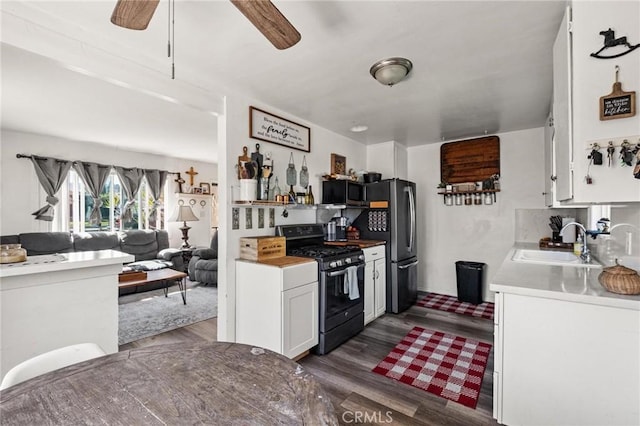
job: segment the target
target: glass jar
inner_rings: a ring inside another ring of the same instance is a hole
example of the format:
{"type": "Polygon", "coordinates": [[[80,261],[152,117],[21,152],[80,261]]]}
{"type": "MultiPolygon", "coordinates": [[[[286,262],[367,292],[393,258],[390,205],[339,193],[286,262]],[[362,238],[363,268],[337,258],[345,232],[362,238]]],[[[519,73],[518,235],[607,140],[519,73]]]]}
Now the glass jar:
{"type": "Polygon", "coordinates": [[[469,193],[468,193],[464,195],[464,204],[467,205],[472,205],[473,201],[472,200],[472,195],[469,193]]]}
{"type": "Polygon", "coordinates": [[[462,196],[462,194],[455,194],[455,205],[462,205],[463,201],[462,196]]]}
{"type": "Polygon", "coordinates": [[[482,193],[475,193],[474,196],[474,204],[477,205],[481,205],[482,203],[482,193]]]}
{"type": "Polygon", "coordinates": [[[452,206],[453,204],[453,198],[452,194],[445,194],[444,199],[446,207],[447,206],[452,206]]]}
{"type": "Polygon", "coordinates": [[[493,204],[493,193],[484,193],[484,203],[485,205],[489,205],[493,204]]]}

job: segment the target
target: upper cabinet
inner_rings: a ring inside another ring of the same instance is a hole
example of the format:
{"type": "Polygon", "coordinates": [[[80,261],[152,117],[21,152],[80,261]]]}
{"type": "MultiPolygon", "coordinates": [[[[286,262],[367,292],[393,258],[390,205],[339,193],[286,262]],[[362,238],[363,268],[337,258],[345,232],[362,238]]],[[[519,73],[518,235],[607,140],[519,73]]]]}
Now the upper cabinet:
{"type": "Polygon", "coordinates": [[[395,178],[408,179],[408,161],[407,148],[394,141],[381,143],[367,146],[367,170],[373,172],[378,172],[382,174],[382,179],[395,178]]]}
{"type": "Polygon", "coordinates": [[[552,183],[553,188],[551,191],[553,196],[552,205],[559,201],[569,200],[573,198],[573,177],[571,167],[572,145],[572,106],[570,101],[572,97],[571,88],[571,9],[567,8],[553,47],[553,116],[549,123],[551,134],[551,143],[553,155],[551,168],[553,172],[547,177],[552,183]]]}
{"type": "MultiPolygon", "coordinates": [[[[640,202],[640,180],[633,177],[633,167],[623,166],[620,157],[620,145],[626,138],[633,147],[640,142],[640,114],[630,117],[606,120],[600,120],[600,98],[611,93],[616,77],[615,66],[619,67],[618,79],[624,91],[640,92],[640,49],[614,59],[601,59],[590,56],[604,46],[604,36],[600,33],[612,29],[616,38],[626,37],[631,46],[640,43],[640,2],[616,1],[599,1],[595,2],[575,2],[568,8],[555,41],[553,51],[553,72],[554,84],[552,129],[548,130],[546,143],[552,154],[547,156],[551,173],[545,177],[556,181],[545,186],[554,192],[548,201],[548,205],[595,203],[640,202]],[[591,164],[589,156],[593,142],[600,144],[604,161],[601,165],[591,164]],[[606,149],[610,140],[617,147],[610,165],[606,149]]],[[[601,52],[601,56],[611,56],[627,50],[625,45],[608,48],[601,52]]]]}

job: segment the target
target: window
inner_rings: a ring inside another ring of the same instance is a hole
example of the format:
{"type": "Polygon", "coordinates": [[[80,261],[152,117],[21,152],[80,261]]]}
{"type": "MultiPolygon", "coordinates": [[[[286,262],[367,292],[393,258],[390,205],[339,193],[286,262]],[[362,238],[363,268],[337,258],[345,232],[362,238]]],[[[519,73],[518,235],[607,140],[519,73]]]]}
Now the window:
{"type": "Polygon", "coordinates": [[[121,215],[124,205],[127,201],[116,172],[112,171],[100,194],[101,204],[100,209],[102,217],[101,223],[96,225],[90,223],[89,217],[94,205],[93,197],[87,192],[80,176],[72,168],[62,188],[59,199],[68,201],[66,203],[60,202],[56,207],[53,231],[89,232],[94,231],[113,231],[131,229],[165,229],[165,218],[164,203],[165,195],[163,191],[158,201],[156,213],[151,215],[154,206],[154,202],[145,180],[143,180],[132,208],[132,219],[128,221],[122,220],[121,215]]]}

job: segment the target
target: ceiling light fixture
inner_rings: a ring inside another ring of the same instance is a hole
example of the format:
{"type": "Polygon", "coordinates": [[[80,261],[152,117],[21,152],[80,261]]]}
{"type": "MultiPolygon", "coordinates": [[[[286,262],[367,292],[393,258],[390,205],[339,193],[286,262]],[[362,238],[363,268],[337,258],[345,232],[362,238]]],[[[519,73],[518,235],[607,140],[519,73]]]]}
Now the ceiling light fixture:
{"type": "Polygon", "coordinates": [[[350,128],[350,131],[356,133],[363,132],[367,130],[368,130],[368,126],[364,125],[355,125],[350,128]]]}
{"type": "Polygon", "coordinates": [[[397,57],[384,59],[375,63],[370,69],[370,73],[376,80],[385,85],[392,86],[400,82],[409,74],[412,69],[412,62],[408,59],[397,57]]]}

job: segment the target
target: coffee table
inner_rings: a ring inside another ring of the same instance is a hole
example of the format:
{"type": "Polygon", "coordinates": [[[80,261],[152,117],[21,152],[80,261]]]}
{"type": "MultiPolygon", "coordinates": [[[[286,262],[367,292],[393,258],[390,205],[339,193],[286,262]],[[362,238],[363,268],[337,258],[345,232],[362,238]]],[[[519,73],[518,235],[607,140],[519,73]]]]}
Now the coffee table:
{"type": "Polygon", "coordinates": [[[158,270],[148,271],[145,279],[128,281],[119,283],[118,287],[121,288],[133,287],[141,285],[159,282],[166,282],[166,285],[163,290],[164,290],[165,297],[168,297],[168,289],[171,282],[177,282],[184,304],[186,305],[186,280],[187,274],[183,272],[174,270],[167,268],[158,270]]]}

